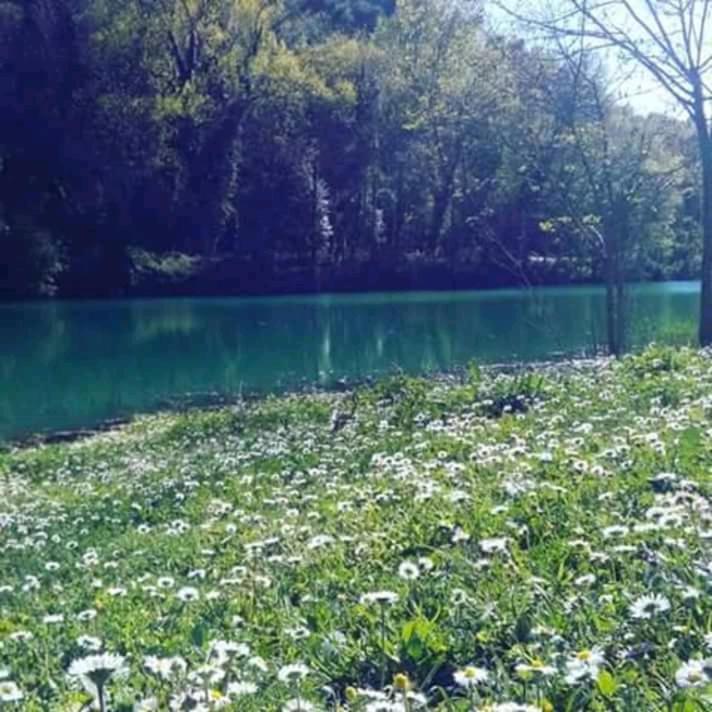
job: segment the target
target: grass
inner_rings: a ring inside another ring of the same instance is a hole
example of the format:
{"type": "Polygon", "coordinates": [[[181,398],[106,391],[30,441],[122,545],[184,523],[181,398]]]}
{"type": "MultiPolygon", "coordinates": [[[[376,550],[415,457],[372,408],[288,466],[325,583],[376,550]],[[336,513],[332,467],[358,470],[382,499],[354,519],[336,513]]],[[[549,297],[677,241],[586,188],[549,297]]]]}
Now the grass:
{"type": "Polygon", "coordinates": [[[70,444],[50,445],[0,454],[2,570],[0,584],[0,706],[28,710],[338,710],[665,710],[677,712],[712,709],[712,504],[712,356],[707,352],[653,348],[619,362],[597,361],[561,364],[526,374],[487,374],[473,368],[462,378],[422,380],[399,377],[351,393],[286,396],[222,410],[140,418],[126,427],[70,444]]]}

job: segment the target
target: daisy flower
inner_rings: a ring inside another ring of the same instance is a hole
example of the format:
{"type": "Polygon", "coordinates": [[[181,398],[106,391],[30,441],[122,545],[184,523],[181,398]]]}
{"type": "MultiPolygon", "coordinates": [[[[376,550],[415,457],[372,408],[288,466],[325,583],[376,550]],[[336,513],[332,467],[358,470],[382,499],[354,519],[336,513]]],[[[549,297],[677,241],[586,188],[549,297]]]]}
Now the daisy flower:
{"type": "Polygon", "coordinates": [[[17,684],[8,680],[0,682],[0,702],[7,703],[18,702],[24,698],[24,694],[17,684]]]}
{"type": "Polygon", "coordinates": [[[681,665],[675,673],[675,681],[678,686],[682,688],[697,687],[706,685],[710,682],[712,670],[712,666],[710,661],[700,660],[693,660],[681,665]]]}
{"type": "Polygon", "coordinates": [[[420,576],[420,571],[418,565],[410,561],[404,561],[399,565],[398,572],[399,577],[411,581],[416,579],[420,576]]]}
{"type": "Polygon", "coordinates": [[[305,665],[301,663],[296,663],[283,666],[278,673],[278,677],[279,681],[285,684],[292,684],[300,680],[310,673],[310,669],[305,665]]]}
{"type": "Polygon", "coordinates": [[[597,677],[601,666],[605,663],[605,657],[601,648],[594,647],[593,649],[585,649],[580,651],[566,661],[566,674],[565,679],[568,684],[575,684],[585,679],[593,679],[597,677]]]}
{"type": "Polygon", "coordinates": [[[371,604],[375,603],[380,604],[393,604],[397,602],[399,598],[397,593],[389,591],[377,591],[362,595],[360,601],[363,604],[371,604]]]}
{"type": "Polygon", "coordinates": [[[489,674],[487,670],[474,666],[468,666],[456,671],[453,676],[457,685],[466,689],[470,689],[475,687],[480,684],[484,683],[489,679],[489,674]]]}
{"type": "Polygon", "coordinates": [[[670,609],[670,602],[666,597],[656,594],[651,595],[644,595],[640,597],[630,605],[630,614],[633,619],[651,619],[657,615],[665,612],[670,609]]]}

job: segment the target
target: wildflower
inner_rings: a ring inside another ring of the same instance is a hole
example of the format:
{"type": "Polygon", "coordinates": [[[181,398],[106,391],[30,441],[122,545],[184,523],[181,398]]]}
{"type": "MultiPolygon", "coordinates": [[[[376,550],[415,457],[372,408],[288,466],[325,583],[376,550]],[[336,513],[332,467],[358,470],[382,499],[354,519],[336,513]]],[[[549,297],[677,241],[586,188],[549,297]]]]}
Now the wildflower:
{"type": "Polygon", "coordinates": [[[301,663],[284,665],[278,672],[278,677],[279,681],[285,684],[292,684],[295,682],[300,680],[310,673],[310,669],[305,665],[301,663]]]}
{"type": "Polygon", "coordinates": [[[452,534],[451,539],[453,544],[457,544],[461,542],[465,542],[470,539],[470,535],[461,528],[462,527],[456,526],[452,534]]]}
{"type": "Polygon", "coordinates": [[[97,699],[100,709],[104,711],[104,694],[105,686],[112,677],[125,675],[128,671],[125,665],[125,660],[122,656],[113,654],[91,655],[74,661],[69,665],[68,675],[79,679],[82,685],[87,692],[97,699]]]}
{"type": "Polygon", "coordinates": [[[708,684],[712,677],[712,661],[698,660],[693,660],[682,664],[675,674],[675,681],[678,686],[683,688],[703,686],[708,684]]]}
{"type": "Polygon", "coordinates": [[[393,681],[393,689],[401,691],[406,691],[410,689],[411,684],[407,674],[403,673],[399,673],[394,676],[393,681]]]}
{"type": "Polygon", "coordinates": [[[427,706],[427,698],[423,694],[419,693],[409,690],[406,694],[407,703],[406,708],[412,710],[418,708],[427,706]]]}
{"type": "Polygon", "coordinates": [[[185,586],[177,591],[176,596],[180,601],[185,602],[193,602],[199,600],[200,596],[199,590],[193,587],[185,586]]]}
{"type": "Polygon", "coordinates": [[[250,649],[248,645],[231,641],[221,640],[217,640],[212,643],[210,653],[217,658],[218,664],[229,661],[232,657],[247,657],[250,653],[250,649]]]}
{"type": "Polygon", "coordinates": [[[683,588],[681,595],[684,601],[691,602],[697,600],[702,596],[702,592],[698,589],[692,586],[688,586],[683,588]]]}
{"type": "Polygon", "coordinates": [[[536,658],[527,663],[520,663],[516,665],[515,669],[517,673],[523,676],[529,675],[546,677],[554,674],[556,671],[554,667],[545,664],[542,660],[536,658]]]}
{"type": "Polygon", "coordinates": [[[399,598],[398,594],[390,591],[377,591],[362,595],[360,600],[362,604],[370,604],[374,603],[383,604],[393,604],[397,602],[399,598]]]}
{"type": "Polygon", "coordinates": [[[33,639],[34,635],[29,631],[20,630],[13,633],[9,635],[10,639],[17,642],[27,642],[33,639]]]}
{"type": "Polygon", "coordinates": [[[306,638],[311,635],[311,631],[304,626],[296,626],[292,628],[286,628],[284,632],[291,638],[294,640],[301,640],[306,638]]]}
{"type": "Polygon", "coordinates": [[[409,561],[405,561],[400,564],[398,569],[398,573],[399,577],[411,581],[417,579],[420,574],[419,567],[414,563],[409,561]]]}
{"type": "Polygon", "coordinates": [[[603,528],[602,531],[603,537],[607,539],[626,535],[629,531],[628,527],[624,525],[613,525],[603,528]]]}
{"type": "Polygon", "coordinates": [[[575,586],[580,587],[592,585],[596,580],[596,576],[593,574],[586,574],[576,578],[573,582],[575,586]]]}
{"type": "Polygon", "coordinates": [[[317,535],[312,538],[307,544],[307,548],[312,550],[324,547],[325,546],[334,542],[334,538],[329,535],[317,535]]]}
{"type": "Polygon", "coordinates": [[[480,547],[485,554],[498,553],[507,553],[507,537],[498,537],[496,538],[484,539],[480,541],[480,547]]]}
{"type": "Polygon", "coordinates": [[[432,559],[428,557],[420,557],[417,562],[421,570],[425,572],[429,572],[433,569],[435,565],[432,559]]]}
{"type": "Polygon", "coordinates": [[[295,698],[287,701],[282,707],[282,712],[317,712],[317,707],[311,703],[299,698],[295,698]]]}
{"type": "Polygon", "coordinates": [[[178,656],[162,658],[155,656],[147,656],[144,660],[144,666],[152,673],[164,679],[168,680],[177,675],[184,674],[187,668],[187,663],[182,657],[178,656]]]}
{"type": "Polygon", "coordinates": [[[5,680],[5,681],[0,682],[0,702],[6,703],[17,702],[24,698],[24,693],[15,682],[5,680]]]}
{"type": "Polygon", "coordinates": [[[251,682],[243,681],[237,681],[228,684],[227,689],[228,695],[238,697],[248,695],[253,695],[257,693],[258,689],[257,685],[251,682]]]}
{"type": "Polygon", "coordinates": [[[605,657],[602,651],[598,648],[589,649],[581,650],[566,662],[566,674],[565,679],[568,684],[575,684],[584,679],[592,679],[597,677],[601,667],[605,661],[605,657]]]}
{"type": "Polygon", "coordinates": [[[95,637],[86,635],[78,637],[77,642],[79,646],[87,650],[94,652],[101,650],[103,644],[100,638],[95,637]]]}
{"type": "Polygon", "coordinates": [[[253,656],[247,659],[246,664],[247,665],[256,669],[264,673],[268,672],[268,665],[262,657],[258,656],[253,656]]]}
{"type": "Polygon", "coordinates": [[[450,594],[450,603],[455,606],[461,606],[470,601],[470,598],[467,592],[460,588],[454,588],[450,594]]]}
{"type": "Polygon", "coordinates": [[[637,599],[630,607],[630,614],[633,619],[651,619],[658,614],[666,612],[670,609],[670,603],[668,599],[660,595],[655,594],[653,595],[644,595],[637,599]]]}
{"type": "Polygon", "coordinates": [[[60,614],[53,614],[51,615],[47,615],[43,617],[43,623],[48,624],[56,624],[64,622],[64,615],[60,614]]]}
{"type": "Polygon", "coordinates": [[[364,712],[407,712],[407,709],[405,705],[402,701],[391,701],[387,699],[379,700],[379,699],[368,702],[364,708],[364,712]]]}
{"type": "Polygon", "coordinates": [[[457,685],[466,689],[470,689],[475,687],[480,684],[485,683],[489,677],[488,671],[482,668],[471,666],[468,666],[456,671],[453,676],[457,685]]]}

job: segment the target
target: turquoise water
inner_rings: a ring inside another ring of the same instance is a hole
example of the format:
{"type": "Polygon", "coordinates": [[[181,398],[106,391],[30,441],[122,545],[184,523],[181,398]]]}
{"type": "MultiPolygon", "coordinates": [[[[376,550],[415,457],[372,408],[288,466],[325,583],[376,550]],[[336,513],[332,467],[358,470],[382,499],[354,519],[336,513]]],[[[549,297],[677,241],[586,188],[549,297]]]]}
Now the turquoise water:
{"type": "MultiPolygon", "coordinates": [[[[412,374],[448,370],[474,359],[484,363],[536,360],[585,353],[604,342],[604,293],[599,287],[570,287],[529,290],[399,293],[266,298],[184,299],[77,302],[0,303],[0,439],[93,426],[103,421],[151,410],[193,397],[272,392],[309,384],[330,385],[341,379],[356,380],[400,369],[412,374]]],[[[678,282],[635,286],[631,298],[635,342],[693,337],[697,317],[699,284],[678,282]]]]}

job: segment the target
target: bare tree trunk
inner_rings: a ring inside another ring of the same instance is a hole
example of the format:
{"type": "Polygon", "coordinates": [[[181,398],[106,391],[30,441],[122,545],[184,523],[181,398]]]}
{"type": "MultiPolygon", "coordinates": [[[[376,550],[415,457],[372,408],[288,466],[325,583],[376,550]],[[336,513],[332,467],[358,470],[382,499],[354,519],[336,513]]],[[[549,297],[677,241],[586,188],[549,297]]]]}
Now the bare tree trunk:
{"type": "Polygon", "coordinates": [[[605,242],[606,325],[607,329],[608,352],[617,358],[624,353],[626,344],[626,297],[624,260],[628,226],[627,221],[626,208],[624,204],[615,204],[606,227],[605,242]]]}
{"type": "Polygon", "coordinates": [[[617,317],[618,311],[616,302],[617,298],[615,272],[613,255],[609,251],[606,257],[605,269],[606,271],[605,279],[606,297],[606,322],[608,353],[616,357],[620,355],[618,341],[617,317]]]}
{"type": "Polygon", "coordinates": [[[403,164],[399,162],[396,180],[395,195],[395,199],[393,211],[393,221],[391,241],[391,248],[394,255],[398,253],[401,243],[402,230],[405,220],[404,176],[403,164]]]}
{"type": "Polygon", "coordinates": [[[620,268],[617,272],[615,288],[616,300],[616,343],[617,351],[616,356],[622,355],[626,349],[626,294],[624,277],[620,268]]]}
{"type": "Polygon", "coordinates": [[[464,143],[464,134],[458,140],[454,148],[454,154],[448,165],[444,169],[441,183],[434,193],[433,205],[429,235],[429,243],[434,255],[437,251],[446,217],[451,205],[454,185],[464,143]]]}
{"type": "Polygon", "coordinates": [[[451,185],[449,182],[446,187],[436,193],[434,197],[431,221],[429,241],[433,254],[437,253],[440,240],[442,233],[446,215],[450,206],[451,198],[451,185]]]}
{"type": "Polygon", "coordinates": [[[702,169],[702,214],[703,248],[702,283],[701,292],[699,334],[700,345],[705,346],[712,344],[712,139],[706,127],[703,134],[698,127],[702,169]]]}
{"type": "Polygon", "coordinates": [[[614,254],[615,262],[616,321],[616,345],[618,350],[617,357],[625,353],[627,337],[626,330],[627,326],[626,311],[627,306],[626,289],[626,255],[629,245],[629,207],[625,199],[621,199],[616,206],[615,215],[615,250],[614,254]]]}

